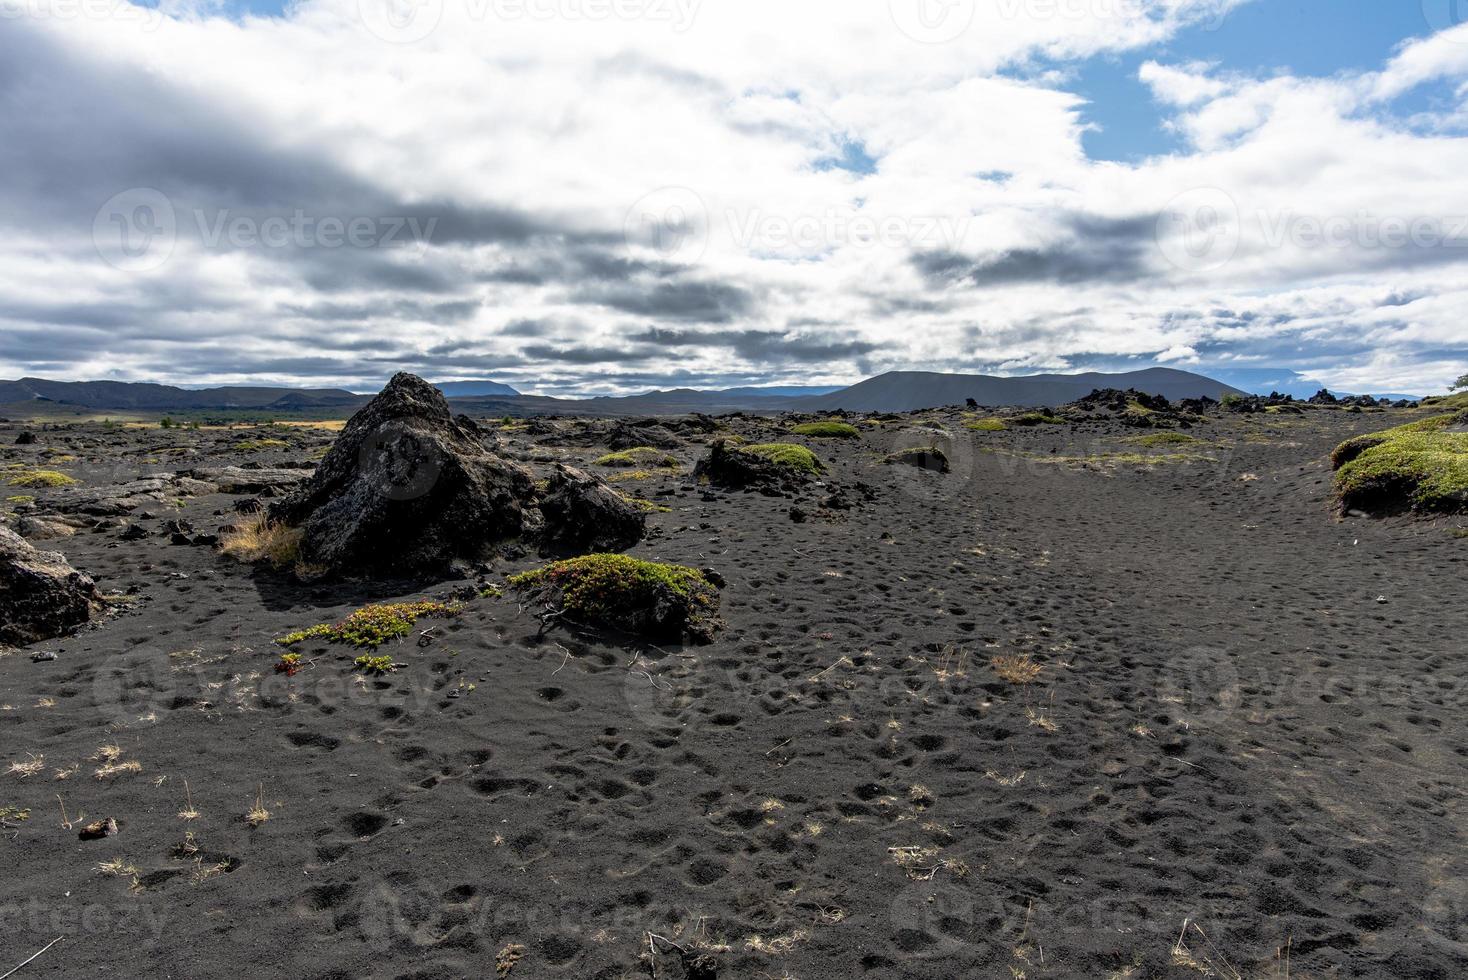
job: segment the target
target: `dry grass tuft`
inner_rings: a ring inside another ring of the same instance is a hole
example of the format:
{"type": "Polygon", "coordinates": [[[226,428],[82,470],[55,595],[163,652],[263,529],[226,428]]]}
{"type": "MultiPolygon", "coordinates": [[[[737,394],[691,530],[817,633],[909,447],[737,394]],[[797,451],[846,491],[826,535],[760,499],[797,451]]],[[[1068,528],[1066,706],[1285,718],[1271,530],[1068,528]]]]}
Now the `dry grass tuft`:
{"type": "Polygon", "coordinates": [[[263,802],[263,783],[259,789],[254,806],[245,814],[245,820],[252,828],[256,828],[271,819],[272,815],[263,802]]]}
{"type": "Polygon", "coordinates": [[[12,762],[6,773],[22,778],[27,778],[41,771],[44,767],[44,755],[28,755],[28,760],[24,762],[12,762]]]}
{"type": "Polygon", "coordinates": [[[134,759],[123,762],[106,762],[94,771],[95,779],[102,780],[125,774],[134,774],[142,770],[142,764],[134,759]]]}
{"type": "Polygon", "coordinates": [[[1050,718],[1046,709],[1026,708],[1025,713],[1030,725],[1040,727],[1043,731],[1053,734],[1059,730],[1059,726],[1050,718]]]}
{"type": "Polygon", "coordinates": [[[186,807],[178,812],[177,816],[183,820],[190,821],[196,819],[201,815],[192,802],[190,788],[187,780],[185,780],[186,798],[186,807]]]}
{"type": "Polygon", "coordinates": [[[1043,666],[1034,662],[1029,654],[1021,656],[1002,655],[992,658],[991,664],[996,674],[1002,679],[1012,684],[1023,685],[1033,683],[1043,671],[1043,666]]]}
{"type": "Polygon", "coordinates": [[[221,536],[220,551],[240,561],[249,563],[268,562],[276,568],[285,568],[296,564],[299,560],[302,531],[271,520],[262,513],[221,536]]]}
{"type": "Polygon", "coordinates": [[[496,954],[495,962],[497,976],[502,978],[508,976],[514,968],[524,957],[526,953],[526,947],[521,944],[508,944],[496,954]]]}
{"type": "Polygon", "coordinates": [[[749,950],[770,956],[777,956],[789,954],[800,943],[805,941],[809,938],[809,934],[803,930],[798,930],[786,935],[767,938],[757,935],[749,937],[745,943],[745,948],[749,950]]]}

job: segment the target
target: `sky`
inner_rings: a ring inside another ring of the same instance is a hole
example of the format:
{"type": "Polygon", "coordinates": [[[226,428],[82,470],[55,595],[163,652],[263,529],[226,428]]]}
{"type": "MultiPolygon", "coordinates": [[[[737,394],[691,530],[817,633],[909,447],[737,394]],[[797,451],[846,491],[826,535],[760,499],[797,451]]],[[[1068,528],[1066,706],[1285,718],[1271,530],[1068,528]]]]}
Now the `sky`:
{"type": "Polygon", "coordinates": [[[608,0],[159,0],[0,0],[0,377],[319,385],[371,390],[400,368],[440,381],[486,378],[545,394],[625,393],[656,388],[850,383],[891,369],[1010,374],[1177,367],[1256,387],[1279,378],[1351,392],[1437,394],[1468,369],[1468,9],[1465,0],[608,0]]]}

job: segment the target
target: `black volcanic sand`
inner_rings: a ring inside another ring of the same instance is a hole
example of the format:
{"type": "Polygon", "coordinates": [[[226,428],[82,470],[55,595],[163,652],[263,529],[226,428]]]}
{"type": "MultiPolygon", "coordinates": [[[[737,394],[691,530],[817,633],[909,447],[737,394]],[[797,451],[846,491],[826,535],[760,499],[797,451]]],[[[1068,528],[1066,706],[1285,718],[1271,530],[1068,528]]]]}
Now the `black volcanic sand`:
{"type": "MultiPolygon", "coordinates": [[[[964,421],[960,412],[890,418],[853,441],[809,440],[855,509],[822,509],[822,485],[786,497],[699,489],[689,475],[703,445],[682,448],[683,471],[619,485],[664,506],[636,555],[720,570],[727,631],[710,647],[657,646],[539,626],[511,595],[471,599],[461,617],[384,651],[408,666],[384,678],[357,680],[348,648],[303,646],[308,667],[293,679],[273,672],[276,637],[384,598],[444,597],[456,583],[310,585],[234,563],[207,546],[171,545],[162,522],[184,516],[205,533],[233,519],[231,495],[190,499],[139,521],[153,536],[121,541],[118,523],[47,543],[128,603],[81,635],[0,656],[0,806],[31,811],[0,838],[0,971],[64,937],[18,976],[487,977],[502,963],[520,978],[1177,977],[1321,977],[1458,977],[1468,974],[1468,742],[1463,725],[1467,617],[1457,523],[1334,517],[1326,453],[1338,440],[1416,416],[1325,410],[1217,418],[1190,431],[1208,445],[1147,449],[1122,441],[1149,432],[1109,422],[958,435],[950,475],[878,463],[890,450],[928,444],[964,421]],[[115,817],[121,832],[93,842],[61,827],[60,796],[68,819],[115,817]],[[1067,457],[1112,453],[1207,453],[1209,460],[1066,462],[1067,457]],[[1002,680],[991,659],[1027,656],[1042,669],[1029,685],[1002,680]],[[142,768],[96,779],[104,745],[142,768]],[[243,818],[261,792],[271,819],[252,829],[243,818]],[[42,760],[30,777],[2,770],[42,760]],[[113,859],[136,870],[99,873],[113,859]]],[[[18,426],[0,426],[0,462],[53,461],[91,483],[218,462],[306,460],[330,442],[329,432],[123,429],[40,428],[36,445],[11,447],[18,426]],[[243,454],[227,447],[267,436],[290,444],[243,454]]],[[[501,429],[516,458],[590,462],[603,450],[564,443],[566,421],[501,429]]],[[[764,442],[779,435],[776,422],[734,418],[729,429],[764,442]]],[[[529,556],[495,566],[491,581],[536,564],[529,556]]]]}

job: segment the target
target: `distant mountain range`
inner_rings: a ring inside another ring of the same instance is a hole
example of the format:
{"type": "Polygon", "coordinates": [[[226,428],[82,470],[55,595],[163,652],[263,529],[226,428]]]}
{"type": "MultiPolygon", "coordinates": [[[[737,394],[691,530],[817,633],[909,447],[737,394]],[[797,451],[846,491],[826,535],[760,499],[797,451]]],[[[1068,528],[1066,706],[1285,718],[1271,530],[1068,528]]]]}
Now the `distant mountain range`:
{"type": "Polygon", "coordinates": [[[521,394],[514,388],[504,384],[492,381],[461,381],[440,383],[435,386],[448,398],[458,398],[496,396],[517,396],[521,394]]]}
{"type": "MultiPolygon", "coordinates": [[[[512,387],[491,381],[448,382],[439,386],[461,411],[489,415],[671,415],[701,412],[713,414],[740,411],[830,411],[835,410],[897,412],[959,404],[971,399],[984,406],[1023,406],[1056,405],[1073,401],[1098,388],[1132,388],[1171,399],[1244,393],[1238,389],[1200,375],[1165,367],[1126,373],[1000,377],[919,372],[890,372],[845,388],[816,387],[740,388],[713,391],[678,389],[627,396],[572,399],[522,395],[512,387]]],[[[29,378],[0,382],[0,404],[16,408],[39,401],[92,410],[140,411],[241,410],[265,412],[351,412],[371,396],[338,389],[298,389],[263,387],[224,387],[194,390],[159,384],[104,381],[64,382],[29,378]]]]}

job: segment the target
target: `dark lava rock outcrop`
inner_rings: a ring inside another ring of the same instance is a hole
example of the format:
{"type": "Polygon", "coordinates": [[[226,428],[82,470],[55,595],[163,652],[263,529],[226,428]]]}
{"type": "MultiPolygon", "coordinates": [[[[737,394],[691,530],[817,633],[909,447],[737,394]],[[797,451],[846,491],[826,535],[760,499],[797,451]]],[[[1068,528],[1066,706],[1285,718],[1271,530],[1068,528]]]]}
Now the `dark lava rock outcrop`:
{"type": "Polygon", "coordinates": [[[90,577],[76,571],[60,553],[40,551],[9,529],[0,526],[0,643],[15,645],[32,643],[65,634],[85,623],[103,607],[102,599],[90,577]]]}
{"type": "Polygon", "coordinates": [[[722,438],[711,443],[709,454],[696,464],[695,476],[716,486],[728,488],[756,488],[771,492],[781,489],[794,489],[819,473],[821,465],[810,452],[802,447],[783,444],[748,447],[733,445],[722,438]]]}
{"type": "Polygon", "coordinates": [[[541,541],[545,550],[567,554],[621,551],[637,543],[646,534],[646,513],[601,480],[573,467],[557,465],[539,505],[545,521],[541,541]]]}
{"type": "Polygon", "coordinates": [[[291,495],[270,509],[271,517],[302,529],[301,561],[330,570],[357,574],[422,572],[441,569],[456,559],[475,561],[487,557],[497,545],[530,530],[539,518],[528,509],[535,494],[530,472],[489,452],[480,428],[466,416],[453,417],[443,394],[417,377],[401,372],[366,406],[354,415],[313,474],[291,495]]]}

